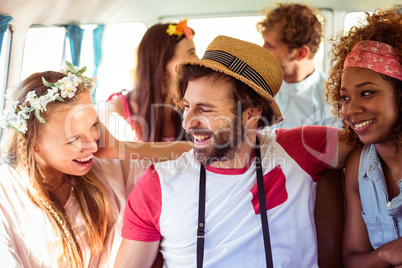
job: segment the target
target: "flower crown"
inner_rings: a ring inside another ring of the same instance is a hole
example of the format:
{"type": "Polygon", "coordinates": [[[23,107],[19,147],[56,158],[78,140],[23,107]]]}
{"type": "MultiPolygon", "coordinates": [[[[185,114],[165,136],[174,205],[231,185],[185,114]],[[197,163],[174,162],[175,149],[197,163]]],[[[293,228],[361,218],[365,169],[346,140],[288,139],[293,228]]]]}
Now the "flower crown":
{"type": "Polygon", "coordinates": [[[187,24],[188,20],[186,19],[184,19],[177,24],[171,24],[169,25],[167,30],[165,31],[170,35],[176,35],[179,37],[180,37],[184,34],[186,38],[191,40],[193,36],[193,31],[187,24]]]}
{"type": "MultiPolygon", "coordinates": [[[[54,83],[47,82],[43,76],[42,79],[44,85],[50,88],[46,92],[39,96],[36,95],[36,91],[34,90],[28,92],[25,99],[25,106],[21,105],[19,101],[12,101],[10,107],[4,109],[3,113],[0,117],[0,125],[4,128],[13,128],[20,133],[26,133],[27,129],[27,121],[30,117],[32,112],[34,111],[36,117],[41,123],[45,123],[45,120],[40,116],[40,112],[47,111],[46,107],[48,103],[53,102],[56,100],[60,101],[64,101],[65,98],[72,98],[77,90],[77,86],[81,83],[87,84],[91,87],[90,92],[91,96],[93,94],[94,82],[89,78],[81,75],[86,71],[86,66],[80,69],[74,66],[69,62],[66,61],[66,67],[59,72],[66,74],[67,76],[60,79],[54,83]]],[[[7,92],[6,97],[9,98],[11,94],[7,92]]]]}

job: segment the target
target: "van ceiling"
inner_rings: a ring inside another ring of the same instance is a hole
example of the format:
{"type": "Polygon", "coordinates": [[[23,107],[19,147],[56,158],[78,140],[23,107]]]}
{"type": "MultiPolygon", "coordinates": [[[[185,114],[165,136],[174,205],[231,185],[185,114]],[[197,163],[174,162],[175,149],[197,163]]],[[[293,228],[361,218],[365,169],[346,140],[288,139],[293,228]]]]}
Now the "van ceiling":
{"type": "MultiPolygon", "coordinates": [[[[148,25],[155,23],[164,18],[175,17],[181,18],[217,14],[237,14],[254,13],[275,2],[272,0],[250,0],[246,1],[242,0],[0,0],[0,14],[12,15],[13,19],[11,23],[13,27],[24,28],[34,24],[52,25],[57,24],[62,24],[74,22],[82,24],[91,23],[102,23],[106,24],[111,23],[141,21],[148,25]]],[[[335,10],[346,10],[350,11],[371,10],[378,8],[389,8],[396,4],[402,4],[402,0],[313,0],[309,1],[293,1],[295,2],[310,3],[315,5],[319,8],[331,8],[335,10]]]]}

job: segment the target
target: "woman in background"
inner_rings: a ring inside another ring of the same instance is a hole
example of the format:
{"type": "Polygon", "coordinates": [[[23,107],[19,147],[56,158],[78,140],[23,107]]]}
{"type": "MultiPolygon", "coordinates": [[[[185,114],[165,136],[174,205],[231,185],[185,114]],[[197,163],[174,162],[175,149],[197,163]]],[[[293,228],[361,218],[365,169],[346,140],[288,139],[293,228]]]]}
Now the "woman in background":
{"type": "Polygon", "coordinates": [[[176,24],[157,24],[148,29],[140,42],[137,53],[137,63],[134,89],[128,92],[124,91],[113,94],[107,100],[108,104],[106,110],[105,124],[112,133],[121,140],[138,141],[172,141],[178,139],[183,139],[184,133],[181,127],[181,119],[179,114],[175,113],[174,107],[168,98],[169,86],[175,75],[175,66],[179,61],[199,59],[195,53],[195,46],[193,40],[194,31],[187,26],[187,20],[183,20],[176,24]],[[123,128],[120,127],[119,117],[125,120],[128,126],[125,123],[123,128]]]}

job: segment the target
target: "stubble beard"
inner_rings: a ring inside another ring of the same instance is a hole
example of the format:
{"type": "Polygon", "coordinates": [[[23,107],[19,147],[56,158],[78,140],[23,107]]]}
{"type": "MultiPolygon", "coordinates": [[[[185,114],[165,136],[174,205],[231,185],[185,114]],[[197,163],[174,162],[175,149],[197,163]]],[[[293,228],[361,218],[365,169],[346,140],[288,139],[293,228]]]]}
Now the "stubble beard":
{"type": "Polygon", "coordinates": [[[237,114],[233,120],[233,124],[227,124],[222,130],[217,133],[212,133],[211,139],[212,143],[209,147],[201,148],[194,147],[194,151],[195,155],[197,161],[205,165],[210,165],[216,162],[230,161],[235,157],[237,152],[241,147],[242,142],[245,140],[245,128],[241,121],[240,122],[240,118],[237,114]]]}

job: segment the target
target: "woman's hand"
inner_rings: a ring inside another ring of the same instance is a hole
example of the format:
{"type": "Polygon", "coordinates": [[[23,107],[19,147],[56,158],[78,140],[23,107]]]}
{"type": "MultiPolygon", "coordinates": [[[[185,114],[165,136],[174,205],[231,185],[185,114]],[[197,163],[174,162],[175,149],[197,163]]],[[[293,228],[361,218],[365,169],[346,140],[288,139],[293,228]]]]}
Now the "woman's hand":
{"type": "Polygon", "coordinates": [[[386,244],[380,247],[379,250],[378,257],[382,260],[390,264],[395,265],[395,267],[402,267],[402,237],[401,237],[386,244]]]}

